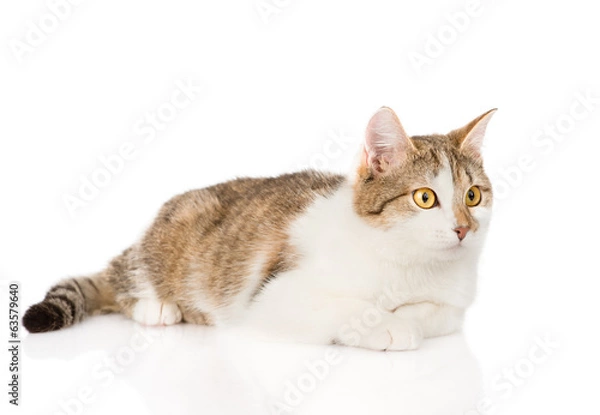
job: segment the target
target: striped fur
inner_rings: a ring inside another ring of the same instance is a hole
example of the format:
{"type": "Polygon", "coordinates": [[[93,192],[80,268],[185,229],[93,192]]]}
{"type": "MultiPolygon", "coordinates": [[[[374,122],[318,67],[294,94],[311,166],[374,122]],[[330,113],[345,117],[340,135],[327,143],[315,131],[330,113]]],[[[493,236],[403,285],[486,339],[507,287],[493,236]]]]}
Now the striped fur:
{"type": "Polygon", "coordinates": [[[238,306],[251,300],[275,274],[291,269],[295,261],[293,249],[288,242],[287,226],[308,208],[317,197],[330,195],[344,180],[343,176],[307,171],[270,178],[243,178],[178,195],[163,206],[154,222],[140,241],[112,260],[103,272],[94,276],[64,280],[50,289],[44,301],[31,307],[24,316],[23,324],[31,332],[53,331],[70,326],[91,315],[116,311],[136,320],[136,307],[150,301],[177,305],[184,321],[196,324],[212,324],[228,317],[238,306]],[[256,253],[266,256],[259,268],[251,271],[256,253]],[[251,281],[247,277],[249,273],[254,274],[251,281]]]}
{"type": "Polygon", "coordinates": [[[377,349],[403,350],[417,347],[421,338],[450,333],[459,328],[465,309],[473,302],[478,257],[490,219],[493,198],[491,184],[484,171],[480,153],[482,138],[493,110],[447,134],[408,137],[393,111],[383,107],[370,121],[357,167],[347,176],[307,171],[267,178],[242,178],[175,196],[163,206],[143,238],[112,260],[104,271],[88,277],[66,279],[51,288],[43,301],[28,308],[22,323],[31,333],[63,329],[95,314],[119,312],[143,324],[175,324],[181,322],[219,326],[235,324],[277,332],[281,337],[314,343],[335,342],[377,349]],[[364,336],[355,344],[346,333],[335,332],[387,291],[399,292],[382,317],[383,324],[372,337],[364,336]],[[415,204],[414,191],[426,186],[439,196],[439,203],[426,211],[415,204]],[[472,185],[480,188],[482,200],[477,206],[465,205],[465,197],[472,185]],[[464,232],[457,240],[457,230],[464,232]]]}
{"type": "Polygon", "coordinates": [[[115,301],[114,291],[105,272],[89,277],[83,277],[64,279],[49,290],[43,301],[30,307],[23,317],[23,325],[31,332],[42,332],[58,330],[72,325],[91,315],[120,311],[115,301]]]}

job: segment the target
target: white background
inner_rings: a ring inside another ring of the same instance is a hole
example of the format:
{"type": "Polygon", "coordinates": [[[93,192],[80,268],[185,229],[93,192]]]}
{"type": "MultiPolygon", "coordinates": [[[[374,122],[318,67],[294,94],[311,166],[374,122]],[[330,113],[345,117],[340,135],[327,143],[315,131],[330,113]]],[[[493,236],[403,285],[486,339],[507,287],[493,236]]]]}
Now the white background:
{"type": "MultiPolygon", "coordinates": [[[[599,344],[598,337],[598,180],[600,101],[597,13],[587,1],[550,2],[484,1],[474,10],[463,1],[397,2],[300,1],[266,0],[278,12],[263,19],[252,1],[86,1],[60,9],[55,28],[46,2],[1,2],[0,27],[4,46],[0,60],[0,256],[2,339],[7,339],[7,281],[21,282],[21,313],[60,278],[94,272],[138,238],[164,201],[177,193],[243,175],[273,175],[313,165],[344,173],[349,167],[370,115],[383,104],[395,109],[409,134],[447,132],[493,107],[500,108],[489,126],[485,152],[486,166],[496,188],[495,216],[482,263],[479,293],[462,334],[427,341],[419,352],[379,353],[348,349],[254,343],[210,328],[183,325],[166,329],[143,350],[129,354],[139,326],[118,316],[99,317],[62,332],[25,337],[21,357],[21,405],[15,413],[33,414],[180,413],[233,414],[271,413],[274,402],[289,405],[278,413],[519,414],[598,413],[599,344]],[[196,98],[148,142],[134,130],[148,113],[165,110],[178,81],[197,84],[196,98]],[[81,183],[103,169],[99,156],[113,157],[126,142],[135,152],[90,200],[70,213],[64,197],[79,197],[81,183]],[[322,361],[332,349],[339,354],[317,380],[304,365],[322,361]],[[28,50],[23,45],[32,38],[30,23],[49,31],[28,50]],[[550,139],[539,131],[560,128],[565,133],[550,139]],[[532,363],[528,355],[531,349],[545,356],[532,363]],[[118,365],[110,372],[104,364],[113,357],[118,365]],[[289,392],[300,381],[307,392],[289,392]],[[535,349],[540,341],[549,344],[545,352],[535,349]],[[77,394],[94,396],[84,404],[77,394]],[[519,377],[508,383],[506,370],[519,377]],[[577,102],[589,95],[587,109],[577,102]]],[[[8,384],[9,353],[0,354],[0,384],[8,384]]],[[[8,408],[7,386],[2,387],[0,408],[8,408]]]]}

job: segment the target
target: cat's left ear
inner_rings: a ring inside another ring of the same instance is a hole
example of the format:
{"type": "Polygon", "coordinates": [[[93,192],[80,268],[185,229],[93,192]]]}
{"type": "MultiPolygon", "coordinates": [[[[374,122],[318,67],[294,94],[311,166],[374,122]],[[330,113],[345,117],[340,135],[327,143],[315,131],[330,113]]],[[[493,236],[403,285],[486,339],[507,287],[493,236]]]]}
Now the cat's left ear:
{"type": "Polygon", "coordinates": [[[460,150],[465,153],[478,158],[480,157],[483,141],[488,123],[497,109],[494,108],[479,116],[463,127],[453,131],[449,135],[454,138],[458,142],[460,150]]]}
{"type": "Polygon", "coordinates": [[[392,109],[387,107],[381,107],[372,117],[368,124],[365,139],[363,163],[374,175],[385,174],[394,167],[399,165],[405,160],[407,153],[414,149],[414,145],[402,126],[398,118],[392,109]]]}

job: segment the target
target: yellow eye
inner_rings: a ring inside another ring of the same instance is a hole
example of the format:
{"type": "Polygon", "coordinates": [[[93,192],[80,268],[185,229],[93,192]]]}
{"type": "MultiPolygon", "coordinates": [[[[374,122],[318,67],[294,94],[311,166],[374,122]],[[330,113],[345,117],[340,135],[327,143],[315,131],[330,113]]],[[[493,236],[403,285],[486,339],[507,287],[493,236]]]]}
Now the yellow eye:
{"type": "Polygon", "coordinates": [[[433,207],[437,204],[437,198],[435,193],[432,189],[426,188],[421,188],[413,191],[413,198],[415,203],[421,208],[425,209],[429,209],[433,207]]]}
{"type": "Polygon", "coordinates": [[[481,193],[480,189],[476,186],[472,186],[467,192],[465,198],[465,202],[467,206],[472,207],[478,206],[481,200],[481,193]]]}

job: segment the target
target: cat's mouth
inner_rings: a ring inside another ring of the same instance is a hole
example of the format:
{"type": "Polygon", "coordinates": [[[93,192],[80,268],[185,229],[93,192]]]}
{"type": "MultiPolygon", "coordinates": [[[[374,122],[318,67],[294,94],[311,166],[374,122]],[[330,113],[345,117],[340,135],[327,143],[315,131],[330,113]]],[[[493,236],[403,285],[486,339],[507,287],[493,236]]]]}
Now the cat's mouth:
{"type": "Polygon", "coordinates": [[[452,244],[444,247],[440,249],[440,251],[450,253],[461,251],[465,248],[464,244],[460,241],[457,242],[452,244]]]}

